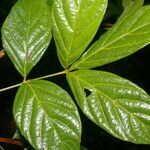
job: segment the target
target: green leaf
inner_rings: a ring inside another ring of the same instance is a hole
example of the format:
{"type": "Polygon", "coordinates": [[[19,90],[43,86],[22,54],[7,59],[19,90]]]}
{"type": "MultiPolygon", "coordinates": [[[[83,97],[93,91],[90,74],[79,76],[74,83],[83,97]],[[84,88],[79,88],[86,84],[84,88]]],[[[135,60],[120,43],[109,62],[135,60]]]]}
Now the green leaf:
{"type": "Polygon", "coordinates": [[[72,70],[78,68],[93,68],[99,66],[101,66],[120,59],[132,54],[133,53],[150,43],[150,5],[146,6],[144,6],[139,9],[133,13],[129,15],[120,21],[118,22],[107,32],[93,45],[89,49],[88,51],[84,53],[82,57],[71,67],[72,70]]]}
{"type": "Polygon", "coordinates": [[[92,120],[95,123],[101,127],[114,136],[123,140],[133,142],[133,143],[150,144],[150,98],[148,94],[136,85],[125,79],[113,74],[101,71],[82,70],[80,71],[76,71],[68,74],[67,78],[78,104],[86,116],[92,120]]]}
{"type": "Polygon", "coordinates": [[[47,81],[34,80],[23,84],[19,89],[16,96],[14,106],[13,108],[15,121],[22,134],[29,142],[35,149],[42,150],[80,150],[80,139],[81,127],[79,115],[76,107],[74,103],[70,97],[63,89],[52,83],[47,81]]]}
{"type": "Polygon", "coordinates": [[[53,32],[55,40],[57,47],[57,52],[61,63],[64,68],[68,68],[67,67],[78,59],[89,44],[93,38],[97,30],[105,12],[107,4],[107,0],[71,0],[73,1],[67,0],[55,0],[53,6],[52,14],[53,20],[53,32]]]}
{"type": "Polygon", "coordinates": [[[118,22],[122,23],[122,22],[124,19],[125,18],[129,16],[129,15],[133,13],[138,9],[144,4],[144,0],[123,0],[122,3],[122,4],[124,8],[124,12],[123,13],[118,20],[118,22]]]}
{"type": "Polygon", "coordinates": [[[51,38],[51,21],[50,17],[51,15],[47,4],[47,0],[19,0],[12,9],[5,22],[3,26],[2,31],[3,46],[5,50],[14,64],[16,68],[23,77],[25,78],[30,71],[36,64],[42,56],[47,48],[50,42],[51,38]]]}
{"type": "Polygon", "coordinates": [[[144,4],[144,0],[122,0],[122,4],[124,8],[125,9],[130,7],[131,4],[133,9],[132,10],[137,7],[138,9],[138,6],[142,6],[144,4]]]}
{"type": "Polygon", "coordinates": [[[49,10],[52,11],[53,1],[55,0],[47,0],[47,5],[49,6],[49,10]]]}
{"type": "Polygon", "coordinates": [[[124,9],[128,7],[129,5],[135,1],[136,0],[122,0],[122,4],[124,8],[124,9]]]}

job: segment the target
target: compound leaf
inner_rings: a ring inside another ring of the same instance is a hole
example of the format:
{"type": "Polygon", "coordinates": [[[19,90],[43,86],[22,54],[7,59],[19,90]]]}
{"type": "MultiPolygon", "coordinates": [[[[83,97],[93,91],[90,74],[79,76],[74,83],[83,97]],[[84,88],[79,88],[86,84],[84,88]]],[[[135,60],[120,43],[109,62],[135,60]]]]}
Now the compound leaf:
{"type": "Polygon", "coordinates": [[[10,13],[6,19],[3,26],[2,31],[3,46],[8,55],[14,64],[16,68],[23,77],[26,77],[27,75],[33,67],[37,63],[44,53],[48,46],[50,42],[51,36],[51,24],[50,13],[49,8],[47,4],[47,0],[19,0],[12,9],[10,13]]]}
{"type": "Polygon", "coordinates": [[[76,60],[78,59],[89,44],[91,41],[97,30],[105,12],[107,4],[107,0],[55,0],[53,4],[52,12],[53,22],[53,30],[54,38],[56,43],[58,56],[60,61],[64,68],[66,68],[76,60]]]}
{"type": "Polygon", "coordinates": [[[17,125],[23,135],[35,149],[42,150],[53,150],[51,149],[60,150],[80,150],[80,139],[81,127],[79,115],[76,107],[74,103],[68,94],[62,89],[56,85],[52,83],[47,81],[34,80],[23,84],[17,93],[13,109],[14,113],[14,117],[17,125]]]}
{"type": "Polygon", "coordinates": [[[88,51],[84,53],[82,57],[76,62],[72,65],[71,70],[79,68],[83,69],[88,68],[93,68],[99,66],[101,66],[120,59],[132,54],[133,53],[150,43],[150,5],[147,6],[144,6],[140,8],[136,11],[135,12],[128,15],[119,21],[94,44],[89,49],[88,51]]]}
{"type": "Polygon", "coordinates": [[[136,85],[127,80],[120,77],[116,75],[106,72],[101,71],[83,70],[79,70],[81,71],[76,71],[68,74],[67,78],[78,104],[86,116],[92,120],[95,123],[101,127],[114,136],[123,140],[133,142],[133,143],[150,144],[150,98],[148,94],[136,85]]]}

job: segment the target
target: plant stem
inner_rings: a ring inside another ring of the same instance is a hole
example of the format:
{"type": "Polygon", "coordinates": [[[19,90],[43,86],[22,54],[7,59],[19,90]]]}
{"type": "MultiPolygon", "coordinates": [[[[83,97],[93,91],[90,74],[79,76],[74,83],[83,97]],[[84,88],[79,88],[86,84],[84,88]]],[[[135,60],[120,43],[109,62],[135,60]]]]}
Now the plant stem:
{"type": "Polygon", "coordinates": [[[18,83],[20,84],[16,84],[2,89],[0,89],[0,93],[1,92],[11,89],[18,87],[24,83],[18,83]]]}
{"type": "MultiPolygon", "coordinates": [[[[69,70],[66,70],[56,73],[44,76],[32,79],[33,80],[38,80],[47,78],[60,75],[65,74],[66,74],[70,71],[69,70]]],[[[25,80],[21,83],[10,86],[2,89],[0,89],[0,93],[1,92],[11,89],[18,87],[24,83],[27,83],[25,82],[32,80],[30,79],[26,81],[25,80]]]]}
{"type": "Polygon", "coordinates": [[[68,70],[66,70],[56,73],[44,76],[32,79],[33,80],[38,80],[47,78],[60,75],[65,74],[69,73],[68,72],[68,70]]]}
{"type": "Polygon", "coordinates": [[[0,136],[0,142],[11,144],[18,145],[19,146],[23,146],[23,143],[21,141],[17,140],[10,139],[6,138],[1,138],[0,136]]]}

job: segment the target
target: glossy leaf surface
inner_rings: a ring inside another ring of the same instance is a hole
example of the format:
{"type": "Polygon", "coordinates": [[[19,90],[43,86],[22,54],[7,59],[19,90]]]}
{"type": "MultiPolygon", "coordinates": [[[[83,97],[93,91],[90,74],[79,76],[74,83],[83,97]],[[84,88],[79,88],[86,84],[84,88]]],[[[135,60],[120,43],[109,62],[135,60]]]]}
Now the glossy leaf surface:
{"type": "Polygon", "coordinates": [[[60,61],[64,68],[66,68],[76,60],[78,59],[89,44],[91,41],[97,30],[105,12],[107,4],[107,0],[55,0],[53,6],[52,16],[53,18],[53,32],[55,40],[57,46],[57,50],[59,58],[60,61]]]}
{"type": "Polygon", "coordinates": [[[150,98],[148,94],[136,85],[127,80],[122,78],[118,76],[107,72],[100,71],[84,70],[80,71],[76,71],[68,74],[67,78],[71,88],[78,103],[85,115],[98,125],[114,136],[123,140],[128,141],[135,143],[139,143],[148,144],[150,143],[150,98]]]}
{"type": "Polygon", "coordinates": [[[128,15],[119,21],[94,44],[88,51],[84,53],[80,60],[75,63],[71,68],[72,70],[78,68],[92,68],[106,64],[120,59],[132,54],[146,45],[150,43],[150,5],[146,6],[144,6],[129,15],[128,15]]]}
{"type": "Polygon", "coordinates": [[[22,134],[29,142],[35,149],[42,150],[80,150],[80,139],[81,127],[79,115],[76,107],[69,95],[62,89],[56,85],[50,82],[46,81],[41,81],[37,80],[35,81],[30,81],[22,85],[17,93],[13,109],[14,113],[14,116],[16,123],[20,130],[22,134]]]}
{"type": "Polygon", "coordinates": [[[44,53],[50,42],[51,36],[51,25],[50,12],[47,4],[47,0],[19,0],[12,9],[5,22],[3,26],[2,31],[3,46],[5,50],[14,64],[16,68],[23,77],[26,77],[27,75],[33,67],[37,63],[44,53]]]}

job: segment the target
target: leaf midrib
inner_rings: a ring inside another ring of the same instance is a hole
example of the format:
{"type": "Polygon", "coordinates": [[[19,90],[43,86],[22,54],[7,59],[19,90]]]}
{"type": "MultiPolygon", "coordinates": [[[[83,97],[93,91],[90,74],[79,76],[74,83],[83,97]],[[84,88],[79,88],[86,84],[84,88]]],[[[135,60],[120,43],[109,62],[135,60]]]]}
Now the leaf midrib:
{"type": "Polygon", "coordinates": [[[74,38],[74,37],[76,30],[78,22],[79,17],[78,19],[78,17],[80,13],[79,14],[81,7],[83,1],[81,1],[78,7],[76,16],[74,28],[73,32],[72,37],[69,48],[68,49],[68,54],[66,62],[67,65],[68,63],[68,58],[69,60],[68,56],[70,55],[72,45],[74,38]]]}
{"type": "MultiPolygon", "coordinates": [[[[136,120],[137,120],[142,124],[143,128],[146,128],[147,124],[146,126],[142,121],[138,119],[136,115],[134,115],[134,113],[127,112],[129,111],[127,110],[117,103],[114,102],[113,99],[112,99],[104,93],[96,89],[94,89],[106,97],[111,101],[112,101],[112,103],[123,109],[130,117],[135,119],[136,120]]],[[[81,79],[76,76],[72,74],[72,77],[73,75],[75,79],[76,77],[77,81],[80,80],[84,83],[85,83],[91,87],[93,87],[93,86],[82,79],[81,79]]],[[[147,141],[148,141],[147,137],[146,140],[144,135],[144,140],[147,141]]]]}
{"type": "MultiPolygon", "coordinates": [[[[82,58],[82,60],[76,63],[75,62],[75,66],[77,66],[85,61],[97,53],[102,50],[104,50],[109,46],[121,39],[127,36],[133,32],[134,32],[139,29],[143,27],[148,25],[149,23],[148,21],[148,24],[146,24],[142,25],[127,33],[122,36],[121,36],[113,41],[109,43],[104,46],[103,45],[105,44],[110,37],[112,37],[114,32],[108,37],[109,38],[105,40],[102,45],[103,47],[102,47],[91,54],[89,56],[85,57],[86,55],[82,55],[85,56],[80,58],[82,58]]],[[[126,21],[130,16],[130,15],[126,17],[117,27],[117,30],[122,24],[122,22],[123,24],[125,20],[126,21]]],[[[145,10],[138,19],[141,17],[142,17],[142,15],[148,10],[145,10]]],[[[87,53],[87,52],[88,51],[84,52],[87,53]]]]}
{"type": "Polygon", "coordinates": [[[31,21],[31,0],[29,3],[28,17],[28,28],[27,26],[28,30],[26,38],[26,47],[25,52],[24,65],[23,69],[24,73],[24,79],[26,79],[27,73],[27,58],[26,57],[29,51],[28,49],[30,48],[28,46],[30,45],[28,45],[30,32],[31,27],[30,29],[31,21]]]}
{"type": "MultiPolygon", "coordinates": [[[[139,119],[132,113],[128,112],[128,110],[127,110],[120,105],[114,101],[112,100],[114,99],[110,99],[112,98],[106,95],[106,94],[99,90],[94,87],[94,89],[106,97],[111,101],[112,101],[113,105],[115,102],[116,105],[122,108],[125,112],[131,116],[136,119],[139,119]]],[[[73,77],[82,82],[88,84],[86,85],[90,85],[88,86],[93,88],[93,86],[89,83],[80,78],[79,78],[76,76],[72,74],[73,77]]],[[[145,127],[145,123],[144,125],[140,120],[140,124],[141,122],[145,127]]]]}
{"type": "MultiPolygon", "coordinates": [[[[32,88],[33,84],[32,86],[28,83],[27,82],[28,85],[31,89],[31,90],[35,96],[39,103],[41,107],[45,113],[45,114],[47,117],[48,118],[49,118],[49,121],[52,126],[55,130],[56,131],[57,131],[57,132],[57,136],[59,132],[58,132],[55,127],[52,122],[53,122],[54,119],[54,125],[56,120],[57,123],[58,122],[59,122],[65,126],[67,126],[76,136],[76,137],[80,138],[79,137],[76,133],[77,132],[75,132],[67,125],[63,123],[65,122],[61,122],[57,119],[49,117],[49,115],[47,113],[43,107],[42,104],[37,95],[34,91],[34,89],[32,88]]],[[[60,106],[56,105],[53,103],[51,103],[50,101],[48,102],[57,107],[59,107],[62,109],[63,109],[69,113],[71,113],[69,111],[63,108],[60,107],[60,106]]],[[[36,85],[35,87],[37,88],[36,85]]],[[[61,140],[60,136],[59,137],[61,140]]],[[[42,90],[43,90],[43,89],[42,88],[42,90]]]]}
{"type": "MultiPolygon", "coordinates": [[[[116,130],[115,133],[112,129],[111,131],[111,127],[110,126],[111,126],[107,118],[107,116],[104,111],[104,109],[100,101],[98,101],[100,107],[101,107],[103,115],[104,115],[104,118],[106,122],[107,126],[109,126],[109,130],[110,132],[116,135],[117,135],[116,130]]],[[[96,124],[97,124],[100,122],[96,119],[92,117],[92,118],[89,116],[96,124]],[[98,122],[96,122],[97,120],[98,122]]],[[[81,78],[81,80],[84,84],[85,83],[91,87],[93,86],[89,84],[90,83],[84,82],[81,78]]],[[[78,81],[78,83],[82,89],[81,83],[79,81],[80,79],[76,81],[78,81]]],[[[108,128],[103,125],[101,126],[104,127],[107,131],[108,129],[108,128]]],[[[121,138],[126,138],[124,136],[120,135],[121,136],[123,137],[121,138]]],[[[79,78],[76,78],[76,76],[72,75],[77,79],[79,78]]],[[[95,95],[98,97],[98,94],[95,95]]],[[[89,106],[87,102],[88,108],[89,106]]],[[[97,91],[96,87],[95,90],[97,91]]],[[[83,99],[86,100],[86,98],[83,99]]],[[[90,112],[91,114],[93,113],[91,112],[90,112]]],[[[71,79],[70,81],[72,82],[71,79]]],[[[114,103],[113,100],[112,102],[114,103]]],[[[80,106],[80,105],[79,104],[79,106],[80,106]]],[[[90,109],[89,108],[89,110],[90,110],[90,109]]]]}

